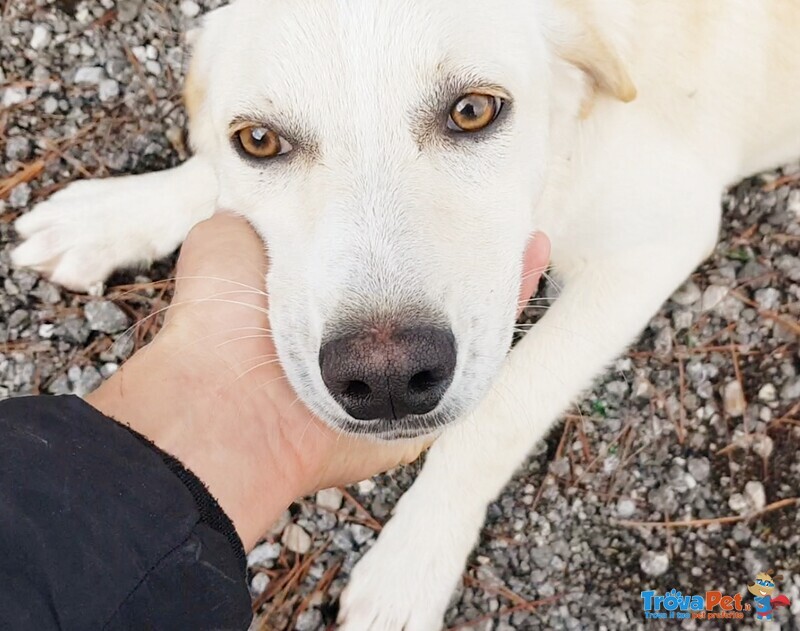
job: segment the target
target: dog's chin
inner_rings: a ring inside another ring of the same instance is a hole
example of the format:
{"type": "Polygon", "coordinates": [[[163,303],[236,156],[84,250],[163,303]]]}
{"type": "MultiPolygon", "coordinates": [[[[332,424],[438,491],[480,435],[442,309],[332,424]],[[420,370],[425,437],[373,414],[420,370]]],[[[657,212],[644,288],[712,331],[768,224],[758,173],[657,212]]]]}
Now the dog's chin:
{"type": "Polygon", "coordinates": [[[423,415],[412,415],[399,419],[391,419],[357,420],[352,418],[338,419],[330,423],[336,430],[349,435],[372,439],[383,442],[413,439],[428,436],[435,436],[447,427],[457,422],[462,415],[455,412],[443,409],[423,415]]]}

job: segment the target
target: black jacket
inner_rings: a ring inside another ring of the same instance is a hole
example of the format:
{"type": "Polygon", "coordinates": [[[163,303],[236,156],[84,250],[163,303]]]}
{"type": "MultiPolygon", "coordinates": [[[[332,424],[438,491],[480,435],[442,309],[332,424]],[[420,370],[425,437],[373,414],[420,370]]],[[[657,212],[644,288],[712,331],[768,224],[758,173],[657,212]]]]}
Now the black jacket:
{"type": "Polygon", "coordinates": [[[59,629],[81,631],[108,629],[162,630],[247,629],[251,619],[250,600],[245,580],[246,564],[243,548],[230,520],[193,474],[138,434],[113,421],[76,397],[30,397],[0,401],[0,628],[17,631],[59,629]]]}

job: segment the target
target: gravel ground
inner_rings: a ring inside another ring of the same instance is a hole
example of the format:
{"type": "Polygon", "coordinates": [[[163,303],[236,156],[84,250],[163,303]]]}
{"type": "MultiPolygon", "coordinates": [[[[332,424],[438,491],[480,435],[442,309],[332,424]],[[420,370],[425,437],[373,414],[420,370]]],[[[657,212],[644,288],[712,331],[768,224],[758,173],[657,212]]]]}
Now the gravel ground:
{"type": "MultiPolygon", "coordinates": [[[[723,237],[713,256],[661,310],[632,349],[607,372],[538,447],[488,513],[488,522],[446,619],[450,629],[597,629],[660,628],[661,622],[644,623],[640,590],[703,592],[708,588],[743,594],[757,572],[773,567],[785,576],[779,587],[794,603],[776,616],[784,628],[800,628],[800,518],[794,498],[800,496],[800,325],[800,163],[744,181],[725,196],[723,237]]],[[[0,25],[0,360],[0,398],[35,393],[88,393],[154,332],[158,322],[149,318],[130,336],[122,332],[169,300],[170,260],[140,274],[117,274],[102,299],[70,294],[28,272],[8,269],[12,219],[73,179],[139,172],[172,166],[185,157],[180,86],[187,54],[181,32],[218,1],[162,3],[132,0],[92,2],[4,0],[0,25]]],[[[415,465],[342,490],[326,491],[294,504],[264,543],[251,553],[251,584],[259,629],[324,629],[335,616],[335,602],[351,568],[369,545],[419,468],[415,465]]],[[[757,628],[751,613],[733,628],[757,628]]],[[[708,622],[685,621],[683,628],[699,628],[708,622]]]]}

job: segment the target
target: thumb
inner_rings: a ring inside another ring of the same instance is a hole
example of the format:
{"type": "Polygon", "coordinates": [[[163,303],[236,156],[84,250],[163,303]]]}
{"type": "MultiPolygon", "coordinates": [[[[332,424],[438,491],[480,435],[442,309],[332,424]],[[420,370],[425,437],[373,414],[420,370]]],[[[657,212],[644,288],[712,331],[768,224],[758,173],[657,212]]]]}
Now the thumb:
{"type": "Polygon", "coordinates": [[[240,302],[263,305],[265,296],[265,279],[267,268],[267,256],[263,241],[246,219],[229,213],[218,213],[193,227],[182,246],[176,272],[176,287],[174,304],[191,304],[216,296],[229,296],[240,302]]]}

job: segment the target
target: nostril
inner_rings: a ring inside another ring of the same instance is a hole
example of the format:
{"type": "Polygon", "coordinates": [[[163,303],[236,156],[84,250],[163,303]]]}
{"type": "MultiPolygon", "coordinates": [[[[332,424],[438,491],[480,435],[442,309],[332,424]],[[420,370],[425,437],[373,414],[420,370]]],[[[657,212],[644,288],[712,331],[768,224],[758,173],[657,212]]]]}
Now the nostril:
{"type": "Polygon", "coordinates": [[[408,385],[408,389],[411,394],[423,394],[436,387],[442,382],[431,370],[423,370],[413,375],[409,381],[408,385]]]}
{"type": "Polygon", "coordinates": [[[369,385],[362,381],[356,380],[352,380],[347,383],[345,390],[344,388],[343,394],[349,397],[356,398],[367,398],[372,392],[372,391],[369,385]]]}

